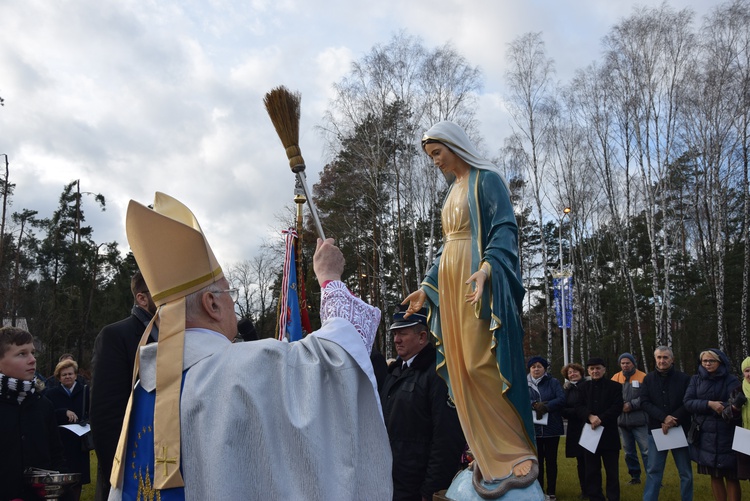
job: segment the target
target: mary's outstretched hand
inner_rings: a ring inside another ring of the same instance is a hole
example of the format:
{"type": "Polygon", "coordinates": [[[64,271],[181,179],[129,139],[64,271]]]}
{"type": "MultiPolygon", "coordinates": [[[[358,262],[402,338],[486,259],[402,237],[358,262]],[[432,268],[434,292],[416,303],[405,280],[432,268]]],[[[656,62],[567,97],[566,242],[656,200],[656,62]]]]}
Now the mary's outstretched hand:
{"type": "Polygon", "coordinates": [[[426,293],[420,288],[407,296],[401,304],[404,305],[408,303],[409,307],[404,315],[404,318],[408,318],[411,314],[419,311],[424,305],[427,298],[426,293]]]}
{"type": "Polygon", "coordinates": [[[466,283],[468,285],[474,282],[475,286],[473,291],[465,295],[466,302],[470,302],[473,306],[481,299],[485,282],[487,278],[486,272],[482,269],[481,269],[470,276],[466,283]]]}

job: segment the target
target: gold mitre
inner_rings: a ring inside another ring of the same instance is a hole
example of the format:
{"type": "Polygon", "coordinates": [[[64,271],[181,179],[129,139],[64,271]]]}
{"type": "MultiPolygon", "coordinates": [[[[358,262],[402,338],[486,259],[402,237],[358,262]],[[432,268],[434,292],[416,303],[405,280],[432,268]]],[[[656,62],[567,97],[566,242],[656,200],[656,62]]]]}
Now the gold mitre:
{"type": "MultiPolygon", "coordinates": [[[[185,331],[185,297],[223,278],[223,273],[195,217],[187,207],[177,200],[165,194],[156,192],[153,210],[131,200],[127,209],[126,228],[129,244],[158,309],[151,324],[158,319],[159,329],[156,366],[156,393],[154,413],[154,454],[155,462],[153,487],[158,490],[184,486],[180,471],[180,421],[179,406],[185,331]]],[[[128,429],[133,400],[131,393],[116,453],[110,483],[122,487],[128,429]]],[[[145,344],[151,329],[149,324],[138,346],[145,344]]],[[[139,368],[139,357],[136,357],[133,384],[139,368]]]]}
{"type": "Polygon", "coordinates": [[[183,204],[171,196],[157,192],[154,201],[153,210],[131,199],[127,212],[126,227],[128,242],[151,293],[153,300],[157,306],[187,295],[221,279],[224,275],[193,213],[183,204]]]}

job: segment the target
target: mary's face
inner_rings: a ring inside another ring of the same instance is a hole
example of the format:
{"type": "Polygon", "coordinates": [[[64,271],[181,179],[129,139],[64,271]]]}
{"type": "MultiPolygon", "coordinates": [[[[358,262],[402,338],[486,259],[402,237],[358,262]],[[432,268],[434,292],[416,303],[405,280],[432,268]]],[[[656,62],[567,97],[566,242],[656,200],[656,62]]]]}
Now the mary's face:
{"type": "Polygon", "coordinates": [[[745,380],[749,383],[750,383],[750,367],[746,367],[743,371],[743,375],[745,380]]]}
{"type": "Polygon", "coordinates": [[[442,143],[427,143],[424,149],[433,161],[436,166],[442,171],[444,175],[454,175],[457,179],[461,179],[469,170],[468,165],[457,155],[442,143]]]}

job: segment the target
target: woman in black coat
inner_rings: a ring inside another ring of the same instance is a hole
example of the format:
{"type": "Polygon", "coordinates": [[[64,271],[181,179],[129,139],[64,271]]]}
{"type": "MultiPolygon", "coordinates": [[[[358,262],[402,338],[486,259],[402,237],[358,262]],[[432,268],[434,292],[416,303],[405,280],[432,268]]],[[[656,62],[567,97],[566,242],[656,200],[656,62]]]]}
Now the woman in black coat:
{"type": "Polygon", "coordinates": [[[700,354],[701,365],[698,369],[698,373],[692,377],[685,395],[685,408],[693,415],[693,420],[700,425],[700,433],[696,442],[690,445],[690,456],[698,465],[698,473],[710,475],[713,494],[715,500],[741,500],[741,489],[737,474],[736,455],[732,448],[735,424],[723,419],[722,414],[733,391],[741,385],[739,379],[730,373],[730,364],[726,355],[718,349],[709,349],[700,354]]]}
{"type": "MultiPolygon", "coordinates": [[[[65,425],[78,423],[88,420],[89,414],[88,410],[89,394],[88,386],[83,386],[77,383],[78,364],[72,360],[64,360],[56,365],[54,376],[61,384],[49,390],[45,395],[53,404],[58,425],[65,425]]],[[[68,467],[71,472],[81,473],[81,482],[70,489],[68,499],[72,501],[79,501],[81,493],[82,485],[90,483],[90,453],[86,450],[82,450],[81,437],[69,429],[60,429],[60,434],[68,467]]]]}
{"type": "Polygon", "coordinates": [[[575,407],[582,402],[583,398],[579,389],[578,384],[585,380],[585,369],[580,364],[574,363],[570,363],[562,368],[561,374],[566,380],[564,387],[566,401],[562,411],[562,416],[567,419],[566,441],[565,448],[565,457],[570,458],[576,458],[578,479],[582,494],[584,491],[585,469],[584,454],[584,450],[579,444],[580,437],[585,423],[577,415],[575,411],[575,407]]]}
{"type": "Polygon", "coordinates": [[[527,366],[528,370],[527,379],[531,406],[536,421],[542,420],[547,414],[547,424],[534,423],[537,448],[537,453],[539,468],[538,481],[544,490],[545,470],[547,475],[547,486],[546,491],[548,499],[556,500],[557,459],[560,436],[564,435],[564,427],[561,411],[565,403],[565,396],[559,382],[546,371],[549,365],[547,360],[540,356],[530,357],[527,366]]]}

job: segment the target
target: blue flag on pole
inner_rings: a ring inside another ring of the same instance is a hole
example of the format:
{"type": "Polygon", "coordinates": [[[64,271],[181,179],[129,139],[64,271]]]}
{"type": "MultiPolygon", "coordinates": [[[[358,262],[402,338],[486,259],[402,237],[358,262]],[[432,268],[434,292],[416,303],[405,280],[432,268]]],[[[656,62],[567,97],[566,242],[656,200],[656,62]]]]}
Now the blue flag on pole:
{"type": "Polygon", "coordinates": [[[569,276],[562,277],[553,278],[554,306],[556,315],[557,325],[560,329],[563,327],[561,303],[562,303],[562,299],[561,290],[564,295],[565,309],[565,327],[570,329],[572,325],[573,309],[573,295],[572,291],[573,287],[573,277],[569,276]]]}
{"type": "Polygon", "coordinates": [[[286,239],[284,267],[282,279],[282,291],[280,300],[281,308],[279,322],[279,331],[278,340],[296,341],[302,339],[303,335],[300,312],[296,267],[295,250],[295,245],[296,231],[290,228],[284,232],[286,239]]]}
{"type": "Polygon", "coordinates": [[[289,276],[287,303],[287,313],[288,317],[286,325],[287,337],[290,342],[293,341],[301,340],[303,336],[298,295],[298,288],[296,272],[295,246],[292,244],[291,255],[291,260],[289,276]]]}

